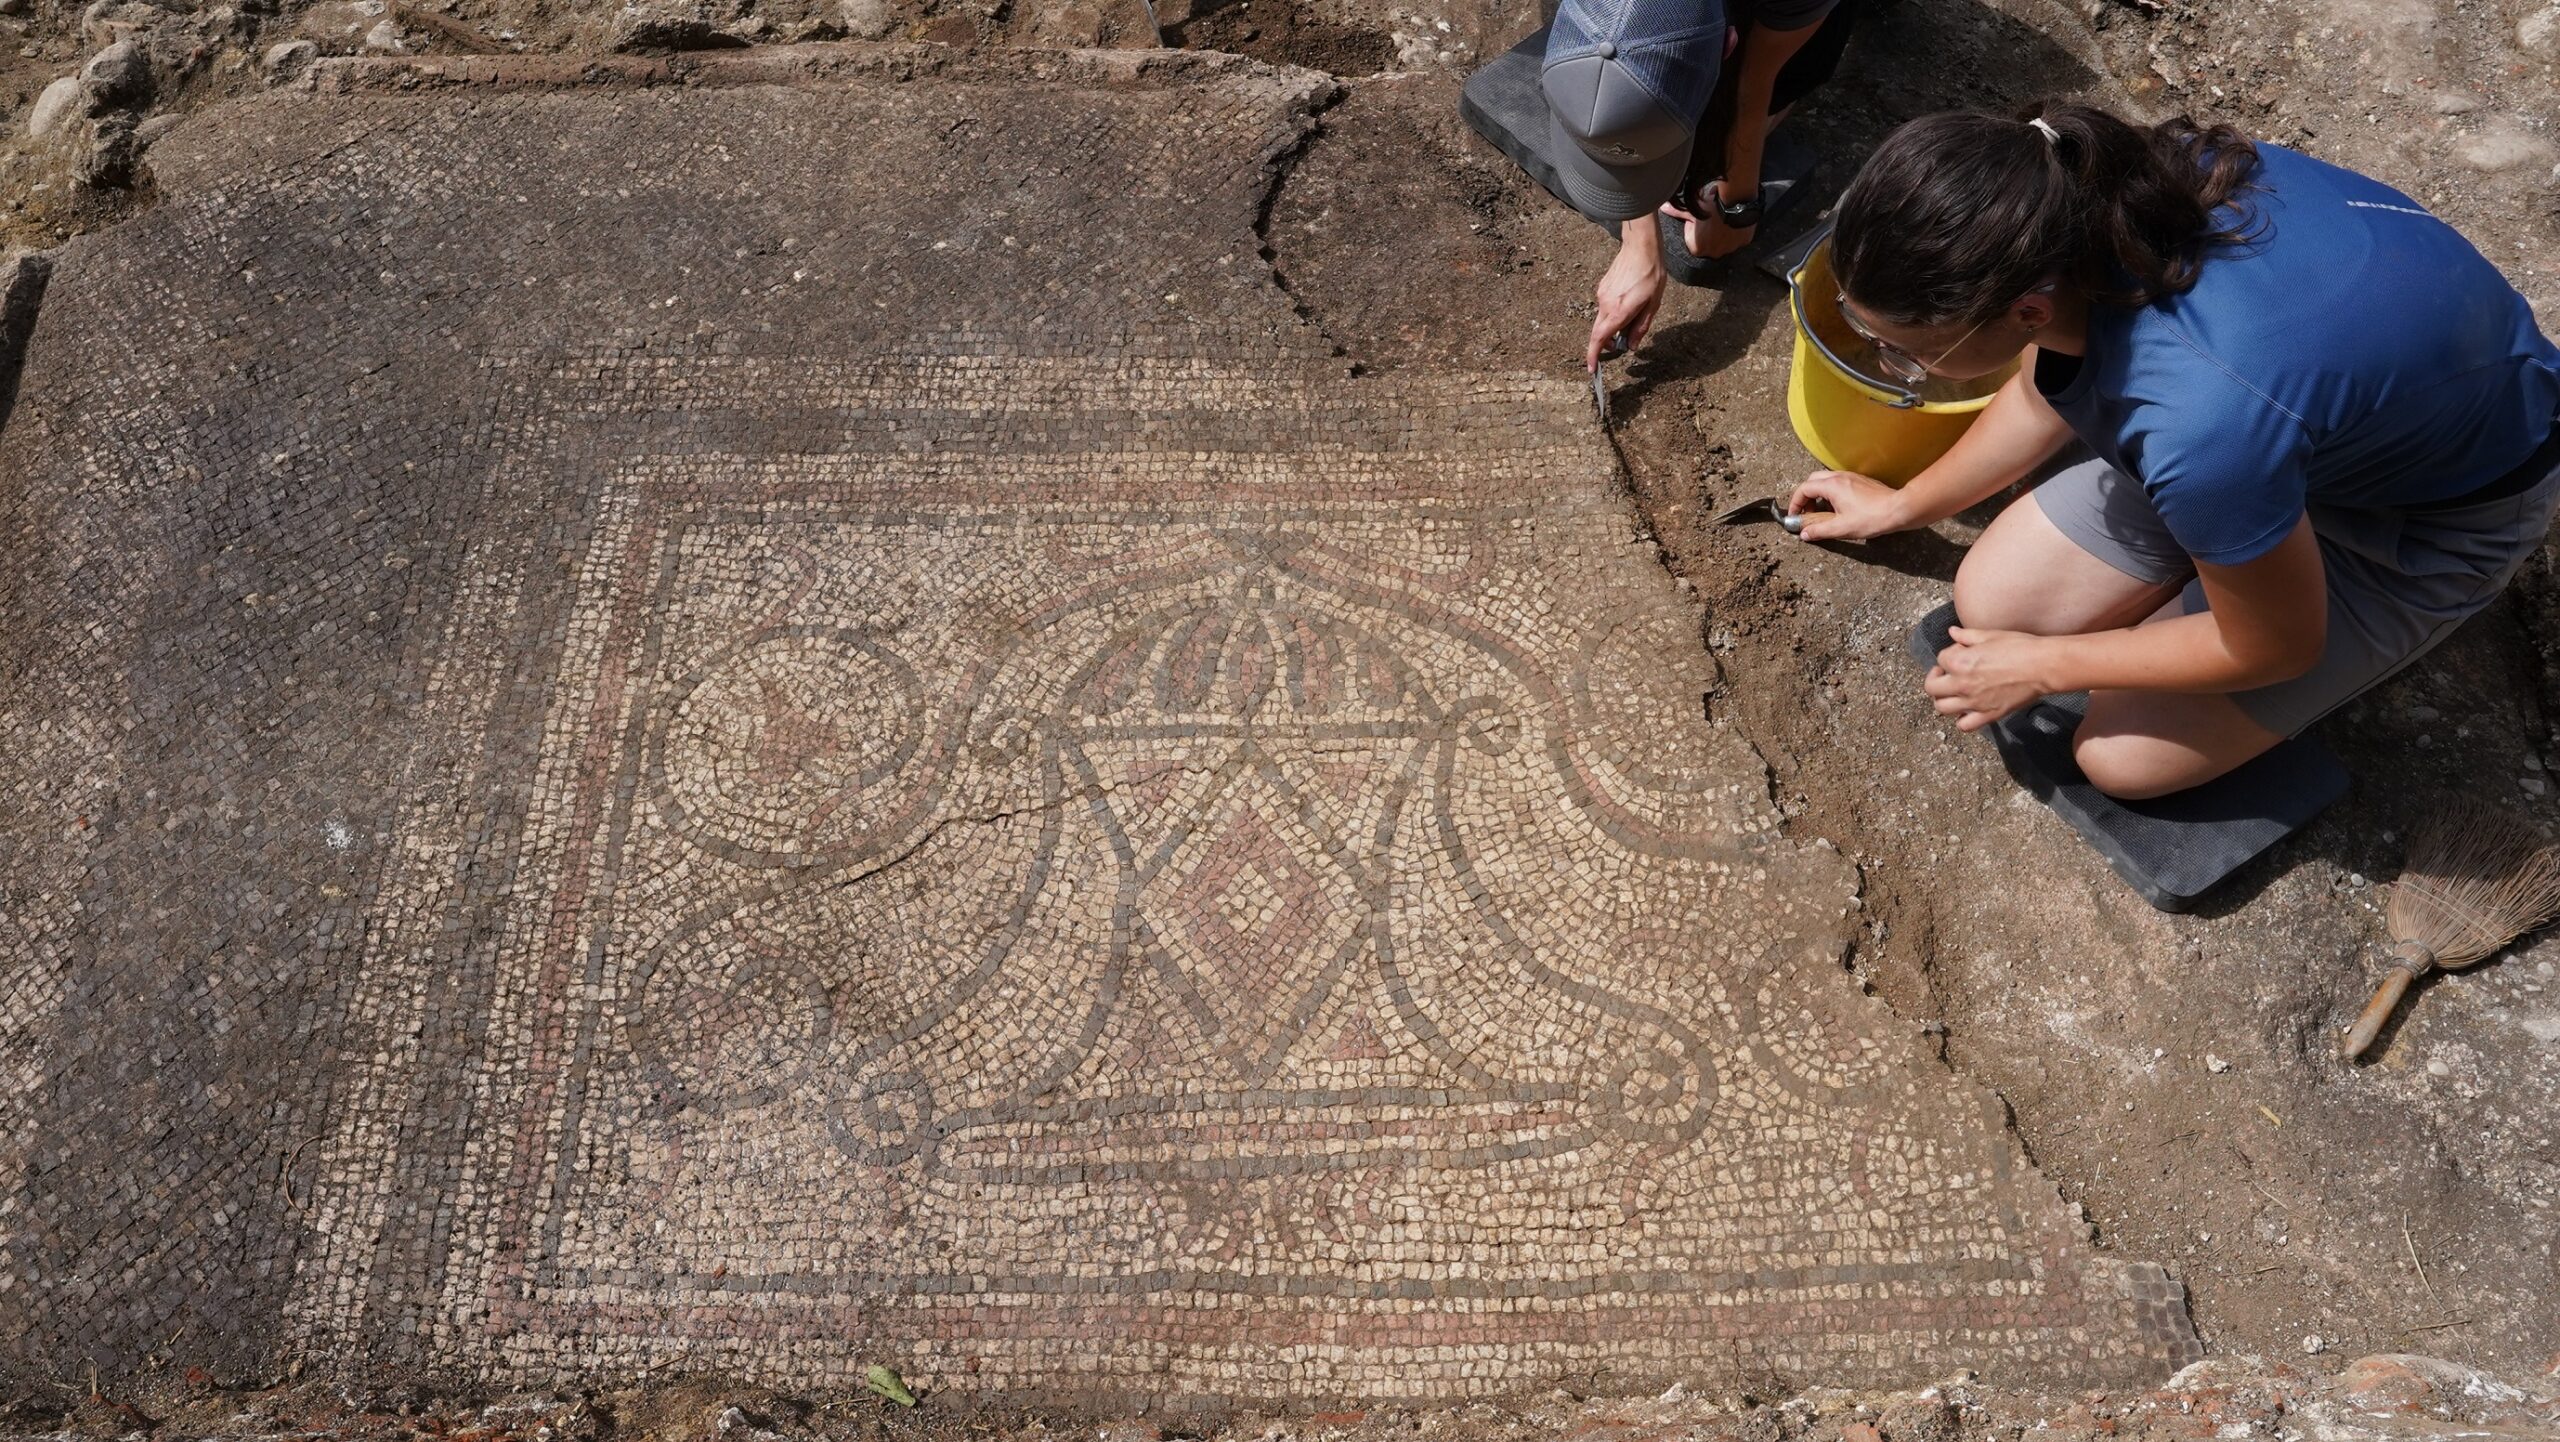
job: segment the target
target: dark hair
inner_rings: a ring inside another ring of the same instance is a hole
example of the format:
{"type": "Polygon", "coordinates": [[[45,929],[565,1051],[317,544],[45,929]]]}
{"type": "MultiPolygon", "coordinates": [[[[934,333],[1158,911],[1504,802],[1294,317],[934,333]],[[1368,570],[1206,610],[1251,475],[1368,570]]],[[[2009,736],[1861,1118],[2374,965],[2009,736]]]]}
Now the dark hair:
{"type": "Polygon", "coordinates": [[[1863,166],[1840,203],[1831,244],[1832,271],[1845,292],[1885,319],[1908,326],[1985,321],[2034,288],[2058,277],[2103,302],[2136,305],[2192,287],[2211,245],[2246,240],[2245,225],[2218,226],[2213,212],[2249,188],[2256,149],[2227,125],[2200,128],[2184,116],[2144,129],[2093,106],[2047,102],[2029,112],[2055,132],[2051,139],[2033,124],[1971,111],[1922,116],[1896,130],[1863,166]]]}

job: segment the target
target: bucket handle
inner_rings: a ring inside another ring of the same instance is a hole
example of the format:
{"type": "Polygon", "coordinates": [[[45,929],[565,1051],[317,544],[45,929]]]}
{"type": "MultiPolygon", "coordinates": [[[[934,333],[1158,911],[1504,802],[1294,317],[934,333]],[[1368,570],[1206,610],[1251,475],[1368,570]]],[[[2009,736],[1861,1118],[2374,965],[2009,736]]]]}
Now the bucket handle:
{"type": "Polygon", "coordinates": [[[1873,376],[1851,365],[1830,348],[1811,324],[1805,308],[1803,274],[1810,267],[1812,251],[1819,248],[1818,241],[1790,272],[1788,277],[1792,314],[1799,331],[1822,356],[1841,372],[1872,388],[1890,393],[1885,403],[1896,409],[1914,409],[1924,404],[1920,395],[1885,378],[1873,376]]]}

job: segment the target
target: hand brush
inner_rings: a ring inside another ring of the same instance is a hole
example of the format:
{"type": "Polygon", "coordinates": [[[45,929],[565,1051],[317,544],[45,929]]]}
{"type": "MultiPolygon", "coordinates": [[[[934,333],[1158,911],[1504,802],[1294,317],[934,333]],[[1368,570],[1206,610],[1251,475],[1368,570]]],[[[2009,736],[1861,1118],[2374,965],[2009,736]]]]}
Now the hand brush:
{"type": "Polygon", "coordinates": [[[2467,968],[2560,914],[2560,848],[2507,812],[2477,802],[2460,804],[2435,817],[2415,840],[2403,875],[2393,884],[2386,921],[2395,942],[2389,971],[2343,1041],[2343,1056],[2351,1061],[2368,1049],[2413,981],[2433,970],[2467,968]]]}

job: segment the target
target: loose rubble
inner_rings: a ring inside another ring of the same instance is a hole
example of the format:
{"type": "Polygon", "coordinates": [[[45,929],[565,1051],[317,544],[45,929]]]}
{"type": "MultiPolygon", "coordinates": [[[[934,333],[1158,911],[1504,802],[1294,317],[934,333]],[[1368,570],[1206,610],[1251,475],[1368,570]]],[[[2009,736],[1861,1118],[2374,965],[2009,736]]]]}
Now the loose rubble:
{"type": "Polygon", "coordinates": [[[1562,1393],[1465,1408],[1229,1413],[1205,1419],[977,1411],[928,1395],[913,1414],[874,1393],[793,1395],[697,1377],[574,1395],[530,1394],[485,1400],[412,1388],[384,1392],[308,1387],[239,1392],[179,1383],[108,1396],[24,1397],[0,1416],[4,1442],[118,1436],[161,1442],[399,1442],[418,1437],[468,1438],[472,1442],[830,1442],[890,1438],[939,1442],[1162,1442],[1170,1433],[1192,1442],[1529,1442],[2223,1442],[2416,1442],[2429,1438],[2545,1442],[2560,1437],[2560,1377],[2505,1379],[2447,1359],[2409,1354],[2365,1355],[2330,1373],[2243,1356],[2200,1361],[2153,1390],[2048,1394],[1990,1387],[1962,1371],[1929,1386],[1884,1393],[1788,1388],[1782,1380],[1723,1373],[1640,1398],[1562,1393]]]}

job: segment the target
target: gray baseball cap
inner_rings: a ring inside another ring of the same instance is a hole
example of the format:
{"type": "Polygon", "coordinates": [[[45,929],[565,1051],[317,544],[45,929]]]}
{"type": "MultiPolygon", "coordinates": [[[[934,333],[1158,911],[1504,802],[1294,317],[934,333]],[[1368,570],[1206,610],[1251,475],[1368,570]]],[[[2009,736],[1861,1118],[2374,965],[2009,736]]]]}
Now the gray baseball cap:
{"type": "Polygon", "coordinates": [[[1548,153],[1574,206],[1592,219],[1613,222],[1638,218],[1674,197],[1688,164],[1697,129],[1717,82],[1724,54],[1726,19],[1724,0],[1561,0],[1550,30],[1540,82],[1551,113],[1552,140],[1548,153]]]}

